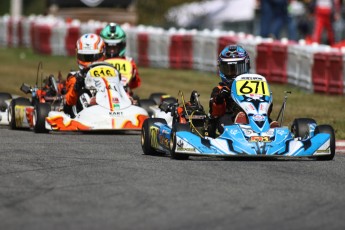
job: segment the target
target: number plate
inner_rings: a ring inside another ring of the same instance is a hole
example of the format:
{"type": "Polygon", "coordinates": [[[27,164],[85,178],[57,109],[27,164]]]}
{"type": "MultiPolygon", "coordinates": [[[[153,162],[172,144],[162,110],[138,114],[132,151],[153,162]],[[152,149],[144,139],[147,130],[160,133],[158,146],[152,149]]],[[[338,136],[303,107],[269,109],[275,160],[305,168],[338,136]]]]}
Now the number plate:
{"type": "Polygon", "coordinates": [[[237,95],[243,95],[252,94],[269,96],[270,95],[270,91],[269,93],[267,82],[258,80],[240,80],[236,82],[237,95]]]}

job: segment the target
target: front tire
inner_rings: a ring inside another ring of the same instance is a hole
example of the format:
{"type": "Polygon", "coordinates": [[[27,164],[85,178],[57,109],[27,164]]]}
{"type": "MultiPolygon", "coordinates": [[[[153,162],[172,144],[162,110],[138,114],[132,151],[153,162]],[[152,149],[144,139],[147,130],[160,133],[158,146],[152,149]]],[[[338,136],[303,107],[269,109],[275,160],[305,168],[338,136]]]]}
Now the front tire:
{"type": "Polygon", "coordinates": [[[39,103],[35,106],[34,123],[34,132],[37,133],[47,133],[50,131],[45,128],[45,122],[47,116],[48,118],[48,113],[50,112],[51,108],[49,104],[47,103],[39,103]]]}
{"type": "Polygon", "coordinates": [[[146,110],[148,113],[150,118],[151,117],[153,116],[153,112],[151,108],[149,107],[153,106],[157,105],[156,104],[154,100],[150,99],[143,99],[139,100],[139,106],[146,110]]]}
{"type": "Polygon", "coordinates": [[[316,124],[316,122],[314,119],[308,118],[296,118],[298,119],[294,119],[294,120],[291,127],[291,131],[294,135],[296,137],[300,137],[303,139],[310,137],[310,129],[309,124],[313,124],[312,123],[316,124]]]}
{"type": "Polygon", "coordinates": [[[333,159],[335,155],[336,142],[335,139],[335,133],[333,127],[329,125],[318,125],[315,130],[315,134],[321,133],[325,133],[330,134],[330,149],[331,153],[332,154],[323,156],[319,156],[315,159],[325,161],[329,161],[333,159]]]}
{"type": "Polygon", "coordinates": [[[141,143],[142,149],[145,155],[156,155],[160,153],[153,147],[152,148],[152,143],[157,143],[158,146],[158,139],[157,135],[151,135],[154,133],[151,133],[151,126],[153,126],[155,122],[160,122],[164,124],[167,124],[166,120],[161,118],[149,118],[144,121],[141,132],[141,143]]]}
{"type": "Polygon", "coordinates": [[[2,92],[0,92],[0,112],[4,112],[9,109],[8,108],[8,107],[5,101],[7,100],[11,100],[12,99],[12,95],[8,93],[2,92]]]}

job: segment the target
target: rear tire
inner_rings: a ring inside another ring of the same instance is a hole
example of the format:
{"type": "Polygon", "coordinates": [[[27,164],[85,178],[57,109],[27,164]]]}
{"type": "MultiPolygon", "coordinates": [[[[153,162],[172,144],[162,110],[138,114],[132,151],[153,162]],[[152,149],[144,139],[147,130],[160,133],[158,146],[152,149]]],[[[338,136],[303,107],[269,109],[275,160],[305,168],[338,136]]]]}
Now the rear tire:
{"type": "Polygon", "coordinates": [[[329,125],[318,125],[315,130],[315,134],[321,133],[325,133],[330,134],[330,146],[331,154],[329,155],[323,156],[319,156],[316,158],[317,160],[328,161],[333,159],[335,155],[336,142],[335,139],[335,133],[333,127],[329,125]]]}
{"type": "Polygon", "coordinates": [[[294,119],[294,120],[291,127],[291,131],[294,135],[296,137],[300,137],[303,139],[307,138],[310,135],[309,124],[314,123],[316,124],[316,122],[314,119],[308,118],[296,118],[298,119],[294,119]]]}
{"type": "Polygon", "coordinates": [[[151,117],[153,116],[153,112],[150,108],[150,106],[155,106],[156,104],[154,100],[150,99],[143,99],[139,100],[139,106],[146,110],[148,113],[150,118],[151,117]]]}
{"type": "Polygon", "coordinates": [[[168,94],[164,93],[158,92],[160,93],[153,93],[149,96],[149,100],[150,99],[154,101],[156,105],[159,105],[162,101],[162,96],[166,95],[168,94]]]}
{"type": "Polygon", "coordinates": [[[150,128],[154,123],[159,122],[164,123],[162,124],[167,124],[166,120],[165,120],[161,118],[149,118],[144,121],[141,132],[141,143],[142,149],[145,155],[156,155],[160,153],[156,149],[152,147],[151,143],[154,142],[154,143],[158,143],[158,138],[157,135],[155,137],[153,136],[152,135],[150,128]],[[152,138],[156,138],[157,138],[157,140],[152,140],[152,138]]]}
{"type": "Polygon", "coordinates": [[[175,123],[171,132],[170,145],[170,150],[171,158],[177,160],[187,160],[189,159],[189,155],[178,153],[175,152],[176,144],[176,132],[181,131],[186,131],[191,132],[191,129],[189,124],[185,124],[177,123],[176,124],[175,123]]]}
{"type": "Polygon", "coordinates": [[[8,93],[0,92],[0,110],[1,112],[5,112],[8,108],[8,106],[5,101],[8,100],[12,99],[12,95],[8,93]]]}
{"type": "Polygon", "coordinates": [[[45,121],[48,114],[51,110],[51,106],[47,103],[38,103],[35,107],[34,126],[34,132],[37,133],[47,133],[50,131],[45,128],[45,121]]]}
{"type": "Polygon", "coordinates": [[[28,98],[20,97],[19,98],[13,99],[10,104],[8,111],[8,115],[9,127],[14,130],[18,129],[16,122],[15,106],[18,105],[31,106],[31,103],[29,99],[28,98]]]}

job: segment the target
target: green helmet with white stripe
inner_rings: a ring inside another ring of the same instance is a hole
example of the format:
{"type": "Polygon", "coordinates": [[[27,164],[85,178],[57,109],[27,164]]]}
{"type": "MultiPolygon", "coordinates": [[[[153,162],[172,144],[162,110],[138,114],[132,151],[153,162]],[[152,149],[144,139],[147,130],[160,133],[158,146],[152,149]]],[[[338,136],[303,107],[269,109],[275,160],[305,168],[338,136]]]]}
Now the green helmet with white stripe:
{"type": "Polygon", "coordinates": [[[101,38],[104,40],[106,47],[105,56],[108,58],[120,57],[124,57],[125,56],[126,46],[126,34],[124,31],[118,24],[114,23],[109,23],[102,30],[100,33],[101,38]]]}

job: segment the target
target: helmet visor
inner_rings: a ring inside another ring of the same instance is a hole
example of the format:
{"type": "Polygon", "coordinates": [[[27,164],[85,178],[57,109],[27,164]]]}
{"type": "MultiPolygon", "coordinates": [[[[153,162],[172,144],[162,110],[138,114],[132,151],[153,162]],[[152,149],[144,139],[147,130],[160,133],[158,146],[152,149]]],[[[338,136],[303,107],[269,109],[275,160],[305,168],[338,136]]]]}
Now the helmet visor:
{"type": "Polygon", "coordinates": [[[242,61],[221,61],[219,65],[219,70],[227,77],[234,77],[244,73],[247,73],[248,71],[247,66],[244,60],[240,60],[242,61]]]}
{"type": "Polygon", "coordinates": [[[109,44],[109,42],[106,46],[106,56],[109,58],[113,57],[117,57],[121,55],[119,54],[125,49],[126,45],[124,42],[120,42],[122,43],[113,44],[109,44]]]}
{"type": "Polygon", "coordinates": [[[97,61],[103,57],[103,53],[93,54],[79,54],[78,52],[77,57],[77,59],[83,62],[92,62],[97,61]]]}

